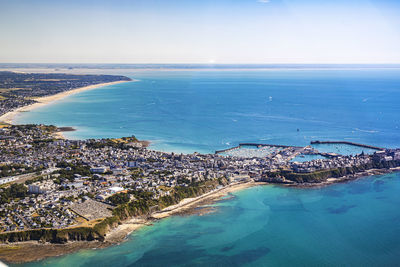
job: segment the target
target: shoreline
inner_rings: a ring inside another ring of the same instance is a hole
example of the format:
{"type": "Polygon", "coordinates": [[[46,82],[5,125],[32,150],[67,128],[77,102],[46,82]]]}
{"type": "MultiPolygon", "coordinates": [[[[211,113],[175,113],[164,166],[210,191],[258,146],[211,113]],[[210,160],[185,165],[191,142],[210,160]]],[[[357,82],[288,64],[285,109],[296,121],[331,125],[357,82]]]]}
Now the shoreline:
{"type": "MultiPolygon", "coordinates": [[[[177,204],[168,207],[160,211],[152,213],[150,218],[142,219],[136,217],[126,220],[116,227],[107,231],[105,242],[95,241],[74,241],[63,244],[57,244],[43,243],[32,241],[4,244],[0,244],[0,259],[4,259],[11,263],[18,263],[36,261],[49,257],[59,256],[76,252],[80,250],[89,249],[105,248],[126,241],[128,235],[144,226],[153,224],[152,222],[175,215],[186,215],[197,214],[202,215],[212,211],[212,207],[204,207],[205,212],[199,211],[198,209],[210,203],[221,200],[221,198],[233,192],[246,189],[250,187],[275,183],[257,182],[243,182],[230,184],[197,197],[184,199],[177,204]],[[15,261],[7,259],[7,257],[12,257],[15,261]],[[7,253],[10,255],[2,255],[7,253]]],[[[54,95],[36,98],[37,103],[18,108],[5,114],[0,117],[0,121],[3,121],[4,117],[10,121],[6,123],[13,124],[16,117],[20,112],[26,112],[58,100],[73,94],[113,84],[121,83],[127,81],[118,81],[116,82],[104,83],[78,88],[64,92],[59,93],[54,95]]],[[[348,182],[363,177],[372,175],[383,174],[394,170],[389,168],[387,172],[379,173],[379,169],[372,169],[364,172],[337,178],[329,178],[323,182],[316,183],[288,184],[290,186],[302,188],[325,186],[336,183],[348,182]]],[[[54,133],[55,138],[64,138],[62,129],[54,133]]],[[[400,170],[397,167],[395,171],[400,170]]]]}
{"type": "Polygon", "coordinates": [[[304,188],[316,188],[328,186],[335,184],[349,182],[357,180],[361,178],[372,176],[389,174],[391,173],[400,172],[400,167],[392,167],[394,168],[382,169],[371,169],[356,173],[350,175],[346,175],[341,177],[335,178],[328,178],[324,181],[316,183],[303,183],[285,184],[281,184],[289,187],[304,188]]]}
{"type": "Polygon", "coordinates": [[[208,209],[205,213],[198,212],[198,208],[207,205],[214,203],[231,193],[243,190],[252,187],[260,185],[265,185],[270,184],[265,182],[256,182],[252,181],[248,182],[231,184],[219,189],[214,190],[198,197],[184,199],[179,203],[154,213],[148,218],[132,218],[127,220],[109,231],[105,237],[105,241],[74,241],[63,244],[42,243],[37,241],[31,241],[0,244],[0,259],[12,264],[24,263],[38,261],[51,257],[56,257],[77,252],[86,249],[99,249],[117,245],[128,240],[127,237],[133,232],[146,225],[150,225],[154,222],[174,215],[197,214],[201,216],[212,211],[208,209]]]}
{"type": "Polygon", "coordinates": [[[266,182],[259,182],[253,181],[233,183],[219,189],[216,189],[200,196],[193,198],[187,198],[182,200],[177,204],[167,207],[160,211],[154,212],[145,218],[141,217],[134,217],[126,220],[116,227],[109,230],[105,236],[105,241],[72,241],[62,244],[42,243],[38,241],[30,241],[0,244],[0,259],[12,264],[24,263],[38,261],[48,258],[61,256],[74,253],[87,249],[101,249],[120,244],[128,240],[128,236],[144,226],[151,226],[156,221],[172,216],[185,216],[196,215],[201,216],[215,211],[217,209],[208,206],[221,200],[232,193],[256,186],[269,185],[277,185],[302,188],[315,188],[327,186],[338,183],[344,183],[353,181],[364,177],[385,174],[400,171],[400,166],[386,170],[378,169],[373,169],[363,172],[338,178],[329,178],[325,181],[320,183],[296,184],[281,184],[266,182]]]}
{"type": "Polygon", "coordinates": [[[219,201],[223,197],[231,193],[243,190],[255,186],[269,184],[265,182],[255,182],[250,182],[231,184],[219,189],[214,190],[203,195],[193,198],[189,198],[183,199],[180,203],[164,208],[163,210],[152,213],[148,219],[141,218],[132,218],[127,220],[117,227],[112,229],[106,234],[105,241],[112,243],[120,243],[126,240],[126,237],[133,232],[144,226],[150,225],[154,222],[174,215],[195,214],[203,215],[207,213],[195,212],[191,212],[201,207],[219,201]]]}
{"type": "MultiPolygon", "coordinates": [[[[33,100],[37,101],[37,102],[26,106],[20,107],[16,109],[6,113],[0,116],[0,122],[9,124],[13,124],[14,121],[17,115],[22,112],[28,112],[39,107],[43,106],[71,95],[90,90],[105,86],[117,84],[131,81],[117,81],[111,82],[103,83],[81,87],[66,91],[62,92],[52,95],[35,98],[33,100]]],[[[56,136],[63,136],[61,134],[56,136]]],[[[56,132],[59,133],[61,132],[56,132]]]]}

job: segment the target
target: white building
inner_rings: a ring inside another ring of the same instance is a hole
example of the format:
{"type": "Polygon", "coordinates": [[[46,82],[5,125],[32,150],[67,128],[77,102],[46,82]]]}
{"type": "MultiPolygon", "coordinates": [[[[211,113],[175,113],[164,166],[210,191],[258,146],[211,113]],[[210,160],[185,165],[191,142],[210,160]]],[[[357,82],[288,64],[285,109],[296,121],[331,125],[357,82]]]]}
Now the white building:
{"type": "Polygon", "coordinates": [[[89,170],[93,173],[103,173],[107,172],[108,168],[104,167],[96,167],[92,168],[89,170]]]}
{"type": "Polygon", "coordinates": [[[45,193],[45,190],[43,189],[38,185],[35,185],[31,184],[33,185],[28,185],[28,192],[34,194],[40,194],[45,193]]]}

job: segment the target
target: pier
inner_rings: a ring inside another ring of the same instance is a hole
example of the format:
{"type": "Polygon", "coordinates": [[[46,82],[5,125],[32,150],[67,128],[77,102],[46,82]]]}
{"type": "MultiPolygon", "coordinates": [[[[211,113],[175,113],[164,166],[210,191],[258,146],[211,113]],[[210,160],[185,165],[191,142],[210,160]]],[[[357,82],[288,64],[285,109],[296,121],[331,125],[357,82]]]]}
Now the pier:
{"type": "Polygon", "coordinates": [[[355,146],[372,149],[379,150],[385,150],[385,148],[378,147],[364,144],[357,143],[346,141],[321,141],[317,140],[315,141],[311,141],[311,144],[342,144],[355,146]]]}

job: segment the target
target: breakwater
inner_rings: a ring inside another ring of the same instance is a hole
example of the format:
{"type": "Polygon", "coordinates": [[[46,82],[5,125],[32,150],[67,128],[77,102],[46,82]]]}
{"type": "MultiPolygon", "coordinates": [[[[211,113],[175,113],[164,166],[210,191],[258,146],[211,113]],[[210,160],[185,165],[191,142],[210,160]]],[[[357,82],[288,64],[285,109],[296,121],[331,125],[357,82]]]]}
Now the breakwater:
{"type": "Polygon", "coordinates": [[[218,154],[228,152],[236,149],[240,149],[242,147],[239,145],[231,148],[221,150],[217,150],[216,149],[215,154],[218,154]]]}
{"type": "MultiPolygon", "coordinates": [[[[217,150],[216,149],[215,154],[225,153],[234,150],[239,149],[246,146],[250,146],[259,148],[266,147],[283,148],[281,149],[290,148],[302,148],[304,147],[296,146],[283,145],[275,144],[271,144],[249,143],[239,143],[239,145],[237,146],[221,150],[217,150]]],[[[377,150],[385,150],[385,148],[364,144],[346,141],[324,141],[317,140],[309,142],[312,144],[341,144],[360,147],[377,150]]],[[[332,158],[338,156],[340,155],[338,154],[332,153],[318,152],[319,153],[314,153],[328,158],[332,158]]]]}
{"type": "Polygon", "coordinates": [[[268,147],[285,148],[300,148],[302,147],[294,146],[282,145],[270,144],[266,144],[250,143],[240,143],[239,146],[255,146],[259,148],[262,147],[268,147]]]}
{"type": "Polygon", "coordinates": [[[342,144],[355,146],[367,148],[378,150],[385,150],[385,148],[378,147],[364,144],[357,143],[346,141],[322,141],[316,140],[309,143],[314,144],[342,144]]]}

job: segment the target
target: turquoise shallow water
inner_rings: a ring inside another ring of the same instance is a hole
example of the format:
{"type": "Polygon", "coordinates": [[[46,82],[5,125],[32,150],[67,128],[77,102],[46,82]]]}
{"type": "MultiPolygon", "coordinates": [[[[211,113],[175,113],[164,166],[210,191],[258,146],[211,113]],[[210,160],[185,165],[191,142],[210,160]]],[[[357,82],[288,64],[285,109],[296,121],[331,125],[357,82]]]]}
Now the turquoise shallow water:
{"type": "Polygon", "coordinates": [[[131,235],[128,241],[121,245],[99,250],[88,250],[65,256],[25,265],[26,266],[397,266],[400,255],[400,214],[399,210],[400,200],[400,174],[391,174],[383,176],[369,177],[348,183],[333,185],[328,187],[309,189],[288,188],[276,186],[260,186],[234,193],[232,198],[216,203],[217,211],[202,216],[172,217],[159,221],[152,226],[145,227],[131,235]]]}
{"type": "MultiPolygon", "coordinates": [[[[131,135],[153,141],[152,147],[161,150],[183,152],[211,152],[243,142],[254,142],[299,145],[307,145],[312,139],[344,140],[386,147],[400,147],[400,70],[365,69],[361,70],[341,70],[209,71],[133,71],[122,73],[140,81],[110,86],[81,93],[28,113],[21,114],[17,121],[21,123],[44,123],[76,127],[78,131],[65,134],[71,138],[116,137],[131,135]]],[[[171,217],[131,234],[128,242],[102,250],[90,250],[26,265],[31,266],[292,266],[396,266],[400,257],[400,193],[400,174],[369,177],[351,182],[322,188],[300,189],[275,186],[261,186],[235,193],[234,197],[218,202],[216,212],[203,216],[171,217]]],[[[352,154],[361,152],[358,148],[333,146],[318,149],[328,152],[342,152],[352,154]]]]}
{"type": "Polygon", "coordinates": [[[77,94],[30,112],[23,113],[17,118],[18,123],[43,123],[77,127],[78,131],[66,133],[67,137],[80,138],[117,137],[135,135],[139,138],[153,141],[153,148],[161,150],[180,152],[203,152],[208,153],[236,145],[241,142],[254,142],[296,145],[307,145],[312,140],[318,139],[329,140],[344,140],[372,144],[379,146],[400,146],[399,132],[400,122],[400,70],[323,70],[227,71],[220,70],[166,71],[133,71],[122,73],[140,81],[124,83],[77,94]]]}

